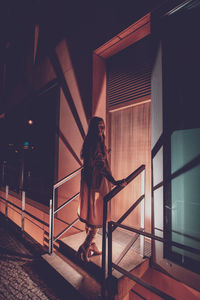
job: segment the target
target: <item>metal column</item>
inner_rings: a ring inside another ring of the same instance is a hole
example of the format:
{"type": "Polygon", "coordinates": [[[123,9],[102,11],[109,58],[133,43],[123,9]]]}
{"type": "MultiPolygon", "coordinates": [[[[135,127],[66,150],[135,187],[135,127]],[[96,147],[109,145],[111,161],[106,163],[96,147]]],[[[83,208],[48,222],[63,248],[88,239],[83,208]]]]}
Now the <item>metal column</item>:
{"type": "Polygon", "coordinates": [[[54,219],[55,203],[55,190],[53,187],[52,195],[52,199],[50,199],[49,210],[49,254],[52,254],[53,252],[54,235],[54,219]]]}
{"type": "MultiPolygon", "coordinates": [[[[141,203],[141,223],[140,225],[142,230],[144,231],[145,229],[145,169],[144,169],[141,175],[141,194],[144,195],[144,198],[141,203]]],[[[145,241],[145,237],[144,236],[140,236],[140,253],[144,258],[145,253],[145,249],[144,245],[145,241]]]]}

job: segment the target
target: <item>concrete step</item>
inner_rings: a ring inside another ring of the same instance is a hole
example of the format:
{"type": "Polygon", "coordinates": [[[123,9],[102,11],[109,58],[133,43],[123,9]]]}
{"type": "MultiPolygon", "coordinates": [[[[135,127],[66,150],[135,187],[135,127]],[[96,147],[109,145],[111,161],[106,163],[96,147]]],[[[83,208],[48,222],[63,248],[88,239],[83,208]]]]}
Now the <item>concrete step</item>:
{"type": "MultiPolygon", "coordinates": [[[[80,296],[80,300],[101,300],[101,286],[99,282],[97,281],[85,271],[80,267],[69,259],[64,256],[60,253],[60,252],[56,251],[53,254],[49,255],[50,254],[45,254],[42,256],[45,261],[70,284],[75,290],[79,292],[80,296]]],[[[67,300],[67,296],[66,294],[66,298],[67,300]]]]}
{"type": "MultiPolygon", "coordinates": [[[[61,253],[63,257],[65,257],[74,265],[96,281],[100,284],[101,282],[102,274],[101,263],[102,255],[90,257],[90,262],[86,264],[80,260],[77,256],[77,251],[79,247],[84,241],[86,236],[85,232],[81,232],[64,238],[59,241],[59,253],[61,253]]],[[[132,248],[131,248],[123,259],[120,261],[119,266],[136,275],[141,277],[147,269],[149,265],[149,259],[145,259],[132,248]]],[[[117,271],[113,269],[113,289],[116,295],[121,295],[128,294],[130,290],[135,283],[117,271]]],[[[117,261],[127,242],[120,239],[120,234],[115,235],[119,237],[119,240],[113,240],[113,262],[117,261]]],[[[95,241],[100,250],[102,246],[102,234],[96,234],[95,241]]],[[[122,297],[118,299],[123,299],[122,297]]]]}

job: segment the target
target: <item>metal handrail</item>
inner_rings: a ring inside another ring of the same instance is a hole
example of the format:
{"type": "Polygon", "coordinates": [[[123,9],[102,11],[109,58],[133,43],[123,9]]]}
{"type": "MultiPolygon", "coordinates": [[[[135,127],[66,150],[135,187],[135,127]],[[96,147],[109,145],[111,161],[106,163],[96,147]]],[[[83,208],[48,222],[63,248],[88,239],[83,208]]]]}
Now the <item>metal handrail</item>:
{"type": "Polygon", "coordinates": [[[77,169],[73,172],[63,178],[53,185],[52,194],[52,199],[50,199],[49,216],[49,254],[52,254],[53,252],[53,245],[55,241],[59,238],[75,224],[78,220],[79,219],[76,219],[61,232],[54,238],[54,220],[55,214],[67,205],[72,201],[79,196],[80,192],[79,192],[73,196],[60,206],[56,209],[55,208],[55,193],[56,189],[64,184],[80,173],[83,167],[81,165],[81,167],[77,169]]]}
{"type": "Polygon", "coordinates": [[[56,213],[67,205],[77,197],[79,196],[80,192],[78,192],[78,193],[74,195],[74,196],[69,199],[54,211],[54,214],[56,214],[56,213]]]}
{"type": "MultiPolygon", "coordinates": [[[[138,206],[145,197],[145,195],[141,195],[143,196],[140,196],[128,210],[117,220],[118,221],[116,222],[121,224],[126,218],[127,217],[128,217],[131,212],[138,206]]],[[[114,225],[113,230],[114,231],[117,227],[117,226],[115,227],[114,225]]]]}
{"type": "Polygon", "coordinates": [[[132,289],[131,288],[131,292],[135,294],[140,298],[144,300],[146,300],[148,299],[144,297],[139,293],[132,289]]]}
{"type": "MultiPolygon", "coordinates": [[[[49,224],[38,218],[32,214],[25,210],[24,209],[24,213],[27,215],[28,215],[37,221],[43,224],[43,225],[48,226],[49,224]]],[[[20,211],[22,211],[22,209],[20,207],[8,200],[7,200],[1,196],[0,197],[0,201],[2,201],[2,200],[9,204],[20,211]]]]}
{"type": "Polygon", "coordinates": [[[56,241],[67,231],[76,223],[78,222],[79,218],[76,219],[69,225],[59,234],[54,238],[54,241],[56,241]]]}
{"type": "MultiPolygon", "coordinates": [[[[140,174],[144,171],[145,171],[145,165],[142,165],[139,167],[133,172],[128,176],[125,179],[125,180],[127,184],[126,186],[117,186],[113,189],[106,195],[104,196],[103,211],[103,226],[102,245],[102,294],[103,300],[105,297],[106,277],[106,239],[107,231],[106,233],[107,217],[107,206],[109,201],[117,194],[123,189],[131,182],[140,174]]],[[[145,194],[144,188],[143,188],[143,193],[145,194]]],[[[141,201],[138,201],[137,204],[138,205],[141,201]]],[[[142,197],[144,198],[144,194],[142,197]]],[[[124,217],[122,221],[125,219],[124,217]]],[[[134,209],[136,207],[135,205],[134,209]]],[[[130,211],[131,212],[133,209],[130,211]]]]}
{"type": "Polygon", "coordinates": [[[7,203],[13,206],[19,210],[21,210],[21,208],[15,204],[10,201],[6,199],[1,196],[0,197],[0,201],[3,201],[1,200],[5,201],[5,204],[7,204],[7,203]]]}
{"type": "MultiPolygon", "coordinates": [[[[38,218],[26,210],[25,211],[25,207],[24,205],[24,209],[8,200],[7,197],[8,199],[8,193],[9,193],[8,189],[9,189],[7,185],[6,187],[7,191],[6,196],[6,198],[5,198],[1,196],[0,197],[0,201],[4,201],[5,205],[5,215],[7,218],[8,214],[7,215],[8,208],[8,204],[12,206],[14,208],[10,208],[12,209],[16,211],[16,212],[20,214],[21,211],[22,220],[21,222],[24,226],[24,219],[27,217],[24,215],[27,215],[34,219],[35,220],[46,226],[50,225],[49,224],[38,218]]],[[[22,232],[23,230],[23,225],[22,227],[22,232]]],[[[27,218],[29,221],[31,220],[27,218]]]]}
{"type": "Polygon", "coordinates": [[[160,237],[144,231],[142,231],[138,229],[125,225],[115,222],[111,221],[108,223],[112,223],[114,227],[120,227],[126,230],[132,231],[133,232],[144,236],[158,241],[166,244],[170,244],[172,246],[188,251],[193,253],[194,254],[200,255],[200,250],[195,248],[193,248],[189,246],[184,245],[176,242],[167,240],[160,237]]]}
{"type": "MultiPolygon", "coordinates": [[[[138,176],[141,172],[145,170],[145,165],[142,165],[139,167],[133,172],[128,176],[125,179],[125,180],[127,184],[127,185],[138,176]]],[[[125,187],[123,186],[116,186],[115,188],[111,190],[108,194],[104,196],[104,202],[108,202],[109,201],[125,187]]]]}
{"type": "MultiPolygon", "coordinates": [[[[8,198],[9,188],[7,184],[6,187],[6,198],[1,197],[5,202],[5,214],[7,218],[8,212],[8,204],[12,205],[12,206],[21,211],[21,224],[22,232],[24,229],[24,221],[26,216],[24,215],[28,215],[38,221],[42,223],[43,225],[48,226],[49,225],[49,253],[53,253],[53,244],[57,239],[74,225],[78,220],[79,219],[77,219],[71,223],[73,224],[68,225],[65,229],[54,238],[54,217],[57,212],[63,208],[73,200],[79,196],[80,192],[76,194],[68,200],[55,210],[55,193],[56,189],[80,173],[83,167],[81,165],[81,167],[77,169],[73,172],[69,174],[57,182],[52,186],[52,199],[50,199],[49,210],[49,224],[48,224],[37,218],[25,210],[25,204],[26,200],[24,186],[24,167],[22,167],[21,174],[21,183],[19,189],[21,192],[21,196],[22,206],[21,208],[9,201],[8,198]]],[[[5,174],[5,168],[3,163],[3,169],[2,167],[3,174],[2,176],[6,175],[5,174]]]]}
{"type": "Polygon", "coordinates": [[[79,168],[66,176],[53,185],[54,190],[55,189],[62,185],[66,182],[68,181],[81,172],[81,169],[84,167],[81,167],[79,168]]]}
{"type": "Polygon", "coordinates": [[[113,263],[112,262],[112,267],[121,273],[129,278],[143,287],[149,290],[155,294],[161,297],[166,300],[177,300],[173,297],[172,297],[159,289],[158,289],[153,286],[149,284],[145,281],[134,275],[122,268],[113,263]]]}
{"type": "MultiPolygon", "coordinates": [[[[122,268],[118,266],[112,262],[112,238],[113,226],[116,227],[116,226],[135,233],[145,236],[150,238],[164,243],[169,242],[164,239],[160,237],[141,230],[115,222],[111,221],[109,222],[108,223],[108,279],[111,283],[112,273],[112,269],[115,269],[126,276],[145,288],[146,288],[152,292],[166,299],[172,300],[175,299],[162,291],[149,284],[138,277],[134,275],[122,268]]],[[[170,244],[177,247],[190,251],[196,254],[200,254],[200,250],[195,249],[175,242],[170,242],[170,244]]],[[[109,290],[109,300],[111,297],[111,290],[109,290]]]]}

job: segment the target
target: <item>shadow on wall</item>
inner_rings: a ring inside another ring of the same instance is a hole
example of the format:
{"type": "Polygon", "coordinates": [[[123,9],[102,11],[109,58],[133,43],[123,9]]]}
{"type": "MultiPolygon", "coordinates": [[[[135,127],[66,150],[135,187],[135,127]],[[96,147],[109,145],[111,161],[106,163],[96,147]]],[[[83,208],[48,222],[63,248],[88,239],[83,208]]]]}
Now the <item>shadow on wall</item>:
{"type": "MultiPolygon", "coordinates": [[[[82,164],[80,157],[80,154],[83,141],[85,137],[85,133],[87,129],[87,121],[82,100],[77,82],[77,80],[72,63],[68,45],[64,39],[49,56],[61,89],[60,97],[59,120],[59,124],[57,129],[57,133],[59,141],[58,162],[58,181],[79,168],[82,164]]],[[[77,178],[75,183],[73,180],[64,184],[58,188],[56,195],[56,207],[59,207],[65,203],[67,199],[68,199],[79,192],[80,179],[77,178]]],[[[69,224],[77,217],[78,199],[76,199],[57,213],[56,218],[64,221],[69,224]]],[[[83,71],[87,73],[87,69],[83,71]]]]}

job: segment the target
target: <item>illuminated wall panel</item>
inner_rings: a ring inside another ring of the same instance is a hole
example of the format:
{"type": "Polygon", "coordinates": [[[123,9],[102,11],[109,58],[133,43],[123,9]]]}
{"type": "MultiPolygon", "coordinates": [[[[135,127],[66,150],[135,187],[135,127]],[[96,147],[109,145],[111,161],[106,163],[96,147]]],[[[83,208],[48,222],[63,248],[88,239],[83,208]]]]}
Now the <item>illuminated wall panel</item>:
{"type": "MultiPolygon", "coordinates": [[[[110,136],[111,142],[110,144],[111,148],[111,167],[114,177],[117,179],[125,178],[142,164],[146,165],[146,185],[145,190],[146,194],[145,203],[145,229],[150,231],[151,209],[151,178],[150,155],[150,102],[148,103],[142,104],[111,112],[110,114],[111,118],[111,132],[110,136]]],[[[142,180],[140,175],[113,199],[112,204],[112,216],[116,221],[122,214],[126,212],[131,205],[142,195],[142,180]]],[[[140,204],[123,223],[132,226],[140,227],[140,218],[141,208],[140,204]]]]}

